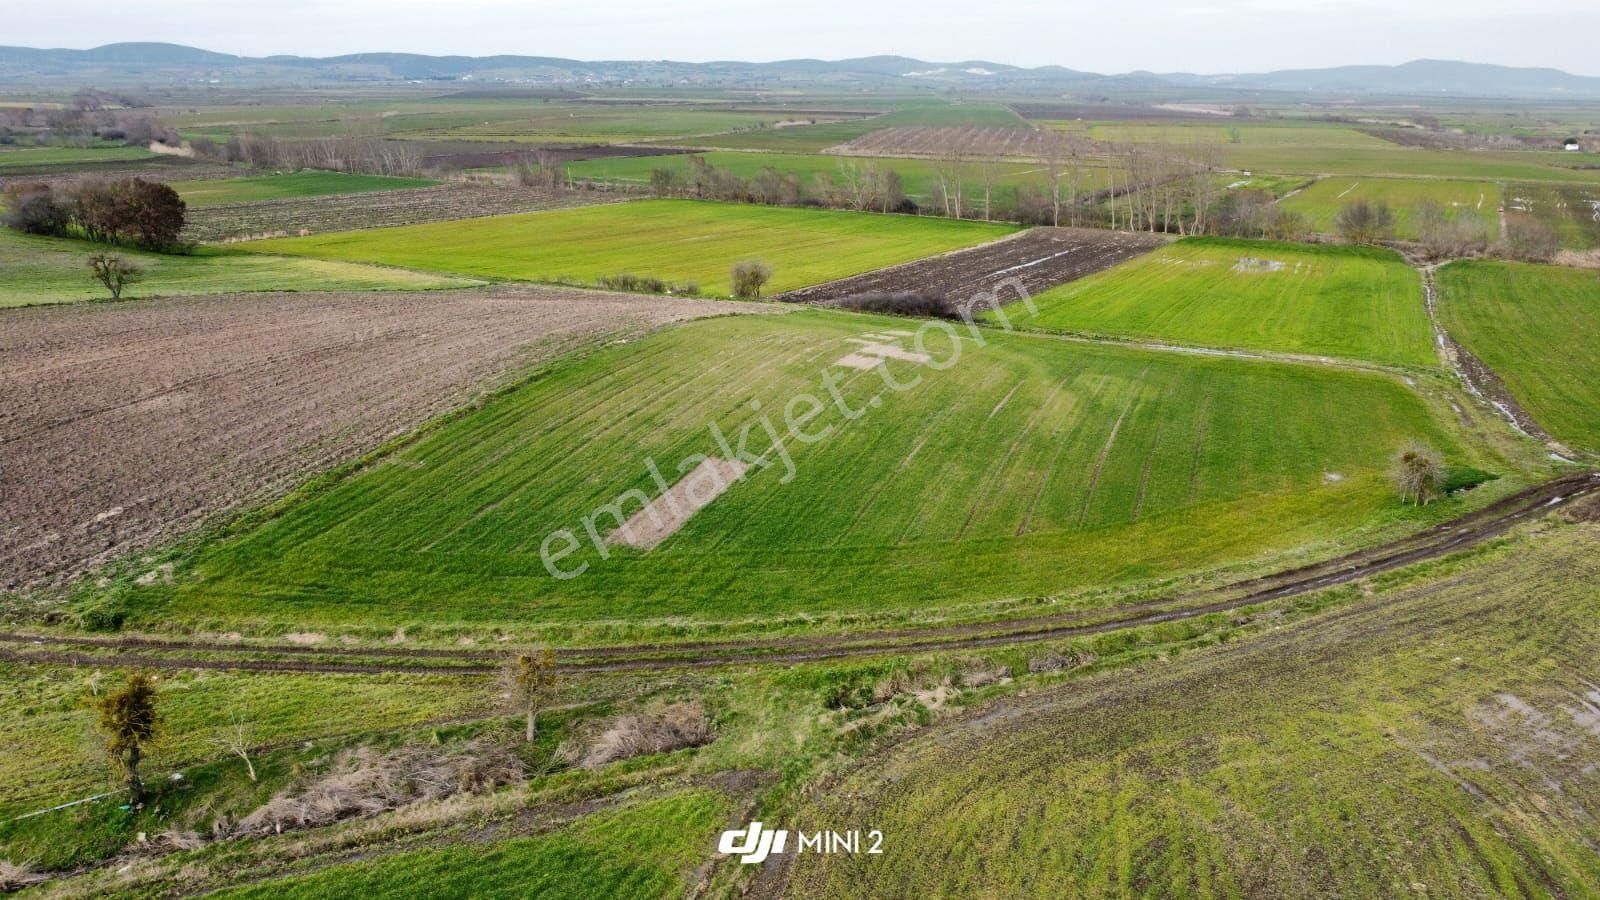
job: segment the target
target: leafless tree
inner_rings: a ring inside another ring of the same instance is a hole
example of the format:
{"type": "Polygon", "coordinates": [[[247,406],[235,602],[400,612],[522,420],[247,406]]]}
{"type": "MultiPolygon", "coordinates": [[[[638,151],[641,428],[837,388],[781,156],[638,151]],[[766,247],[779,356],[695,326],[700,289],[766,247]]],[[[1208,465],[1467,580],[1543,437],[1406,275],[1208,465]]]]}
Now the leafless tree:
{"type": "Polygon", "coordinates": [[[228,755],[238,756],[245,763],[249,780],[253,783],[257,781],[257,774],[249,754],[250,749],[254,744],[254,731],[248,720],[246,710],[241,708],[231,711],[228,727],[212,739],[211,744],[228,755]]]}
{"type": "Polygon", "coordinates": [[[94,278],[110,292],[112,301],[120,300],[121,295],[126,286],[140,280],[143,272],[139,267],[116,255],[96,254],[88,258],[87,263],[94,278]]]}

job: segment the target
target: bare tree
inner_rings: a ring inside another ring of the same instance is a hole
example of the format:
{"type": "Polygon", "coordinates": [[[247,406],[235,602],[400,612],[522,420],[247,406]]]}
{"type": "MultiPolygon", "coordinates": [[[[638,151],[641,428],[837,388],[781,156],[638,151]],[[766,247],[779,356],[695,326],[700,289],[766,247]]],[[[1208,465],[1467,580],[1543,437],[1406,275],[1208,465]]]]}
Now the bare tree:
{"type": "Polygon", "coordinates": [[[1043,147],[1047,176],[1050,183],[1051,221],[1052,226],[1059,226],[1061,209],[1063,201],[1063,177],[1071,162],[1069,144],[1064,135],[1046,135],[1043,147]]]}
{"type": "Polygon", "coordinates": [[[1340,236],[1352,243],[1375,243],[1393,237],[1395,223],[1392,211],[1386,202],[1373,202],[1362,199],[1348,203],[1335,214],[1334,224],[1340,236]]]}
{"type": "Polygon", "coordinates": [[[120,300],[124,287],[141,279],[143,271],[120,256],[104,254],[96,254],[89,257],[87,262],[94,278],[110,292],[112,301],[120,300]]]}
{"type": "Polygon", "coordinates": [[[537,734],[537,716],[552,694],[558,682],[554,652],[546,648],[517,654],[508,658],[501,668],[501,685],[511,709],[525,716],[525,741],[532,742],[537,734]]]}
{"type": "Polygon", "coordinates": [[[246,766],[249,780],[253,783],[257,781],[257,774],[249,754],[250,749],[254,743],[254,732],[248,720],[246,709],[234,709],[230,714],[230,720],[227,728],[211,740],[212,745],[227,754],[238,756],[246,766]]]}
{"type": "Polygon", "coordinates": [[[1515,216],[1507,218],[1504,236],[1495,249],[1498,253],[1509,258],[1533,262],[1549,262],[1560,248],[1560,237],[1548,226],[1538,220],[1522,216],[1515,216]]]}

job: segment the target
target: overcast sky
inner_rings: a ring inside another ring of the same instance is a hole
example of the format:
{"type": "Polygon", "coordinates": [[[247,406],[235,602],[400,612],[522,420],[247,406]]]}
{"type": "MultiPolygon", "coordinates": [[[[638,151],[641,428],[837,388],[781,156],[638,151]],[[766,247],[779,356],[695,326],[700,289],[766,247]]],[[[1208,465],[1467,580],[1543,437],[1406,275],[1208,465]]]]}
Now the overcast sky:
{"type": "Polygon", "coordinates": [[[981,59],[1021,65],[1057,64],[1097,72],[1153,71],[1237,72],[1438,58],[1560,68],[1580,74],[1600,76],[1600,4],[1587,0],[1411,0],[1386,6],[1343,0],[1179,0],[1023,2],[1019,0],[801,0],[792,3],[697,0],[282,0],[242,3],[217,0],[0,0],[0,44],[83,48],[116,41],[166,41],[245,55],[290,54],[320,56],[367,51],[478,55],[507,53],[592,59],[765,60],[799,57],[839,58],[890,53],[938,61],[981,59]]]}

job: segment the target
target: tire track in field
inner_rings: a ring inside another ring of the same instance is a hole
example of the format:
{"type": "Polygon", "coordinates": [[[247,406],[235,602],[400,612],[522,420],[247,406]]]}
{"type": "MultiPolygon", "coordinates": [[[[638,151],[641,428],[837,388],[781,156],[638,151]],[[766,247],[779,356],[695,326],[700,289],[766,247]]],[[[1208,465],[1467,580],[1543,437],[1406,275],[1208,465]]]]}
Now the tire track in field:
{"type": "Polygon", "coordinates": [[[1135,380],[1130,397],[1114,424],[1097,458],[1086,493],[1083,506],[1078,517],[1078,526],[1082,527],[1086,521],[1104,465],[1113,449],[1124,420],[1139,400],[1139,389],[1142,385],[1144,376],[1149,372],[1148,365],[1135,380]]]}
{"type": "MultiPolygon", "coordinates": [[[[562,671],[574,674],[669,671],[767,663],[784,664],[1026,644],[1186,620],[1243,608],[1340,585],[1477,546],[1537,517],[1600,491],[1600,472],[1573,473],[1523,490],[1475,512],[1381,546],[1183,596],[1163,598],[1119,607],[993,622],[918,627],[857,634],[618,647],[557,649],[562,671]]],[[[0,633],[0,643],[113,651],[101,653],[54,649],[22,650],[0,649],[0,662],[28,665],[64,665],[119,668],[199,669],[328,674],[404,674],[485,678],[496,670],[493,651],[383,648],[314,648],[295,645],[249,646],[233,643],[19,633],[0,633]],[[228,659],[225,654],[278,654],[289,659],[228,659]],[[391,657],[391,662],[352,662],[344,660],[391,657]],[[428,665],[423,660],[456,661],[460,665],[428,665]],[[189,655],[159,656],[164,651],[189,655]]]]}
{"type": "Polygon", "coordinates": [[[1002,459],[990,469],[980,485],[979,493],[955,538],[958,541],[966,535],[976,517],[1003,476],[1006,469],[1020,446],[1046,412],[1058,394],[1076,374],[1075,372],[1061,379],[1052,389],[1011,443],[1002,459]]]}
{"type": "MultiPolygon", "coordinates": [[[[1061,432],[1068,427],[1069,421],[1065,418],[1049,439],[1056,444],[1056,449],[1024,516],[1015,533],[1019,537],[1026,533],[1034,514],[1052,479],[1060,458],[1067,446],[1068,441],[1061,438],[1061,432]]],[[[1081,414],[1071,422],[1081,422],[1082,416],[1088,413],[1111,377],[1109,373],[1102,376],[1088,399],[1082,405],[1081,414]]],[[[1081,368],[1075,375],[1083,373],[1081,368]]]]}

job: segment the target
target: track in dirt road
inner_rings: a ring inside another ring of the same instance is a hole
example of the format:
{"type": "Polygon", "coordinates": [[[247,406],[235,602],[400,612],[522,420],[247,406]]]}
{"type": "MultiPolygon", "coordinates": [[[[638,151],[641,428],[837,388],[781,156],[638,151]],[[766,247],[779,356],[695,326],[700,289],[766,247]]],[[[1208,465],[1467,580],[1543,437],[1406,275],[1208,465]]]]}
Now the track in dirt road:
{"type": "MultiPolygon", "coordinates": [[[[1087,635],[1190,619],[1325,589],[1474,547],[1545,513],[1600,492],[1600,472],[1583,472],[1566,475],[1524,490],[1483,509],[1383,546],[1194,594],[1094,612],[1003,621],[812,637],[620,647],[564,648],[557,651],[563,671],[576,674],[703,668],[770,663],[786,664],[905,653],[984,648],[1087,635]]],[[[493,673],[499,654],[492,651],[385,648],[334,648],[46,634],[0,633],[0,643],[35,649],[0,649],[0,663],[347,674],[408,674],[482,676],[493,673]]]]}

